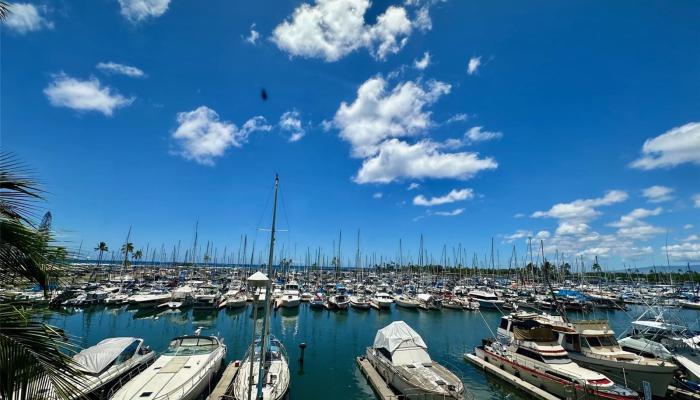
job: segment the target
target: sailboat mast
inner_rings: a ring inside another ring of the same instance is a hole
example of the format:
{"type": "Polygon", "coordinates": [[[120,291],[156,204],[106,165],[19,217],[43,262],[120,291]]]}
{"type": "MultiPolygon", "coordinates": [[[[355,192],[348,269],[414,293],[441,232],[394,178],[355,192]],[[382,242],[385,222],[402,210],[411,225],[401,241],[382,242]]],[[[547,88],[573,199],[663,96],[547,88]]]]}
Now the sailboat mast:
{"type": "Polygon", "coordinates": [[[278,175],[275,176],[275,184],[272,220],[269,254],[268,263],[268,280],[265,297],[265,302],[262,336],[260,341],[261,347],[259,367],[256,399],[263,399],[263,386],[265,374],[265,368],[267,352],[269,345],[269,333],[270,327],[269,316],[272,282],[272,278],[274,254],[275,233],[276,225],[276,213],[278,193],[279,181],[278,175]]]}

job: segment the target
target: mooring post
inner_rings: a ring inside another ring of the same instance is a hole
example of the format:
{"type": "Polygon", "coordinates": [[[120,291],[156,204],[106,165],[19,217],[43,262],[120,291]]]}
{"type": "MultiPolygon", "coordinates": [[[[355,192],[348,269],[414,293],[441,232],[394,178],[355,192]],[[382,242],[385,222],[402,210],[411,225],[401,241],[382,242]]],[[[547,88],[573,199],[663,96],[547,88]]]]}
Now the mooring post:
{"type": "Polygon", "coordinates": [[[307,346],[305,342],[303,342],[299,344],[299,347],[301,351],[299,361],[300,365],[302,365],[303,367],[304,359],[304,355],[305,349],[307,346]]]}

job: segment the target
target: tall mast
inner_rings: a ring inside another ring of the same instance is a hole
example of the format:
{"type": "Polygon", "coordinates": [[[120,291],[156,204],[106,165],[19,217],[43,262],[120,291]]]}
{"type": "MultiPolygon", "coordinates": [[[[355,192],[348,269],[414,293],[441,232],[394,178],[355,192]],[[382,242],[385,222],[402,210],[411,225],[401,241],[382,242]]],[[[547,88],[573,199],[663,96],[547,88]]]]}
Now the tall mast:
{"type": "MultiPolygon", "coordinates": [[[[263,386],[265,374],[265,369],[267,350],[269,347],[269,332],[270,328],[269,317],[269,312],[271,295],[272,277],[274,253],[275,234],[276,222],[276,214],[279,180],[278,175],[275,176],[275,186],[273,208],[271,232],[270,245],[268,263],[268,280],[265,297],[263,326],[260,343],[261,343],[261,350],[258,375],[257,392],[256,399],[263,399],[263,386]]],[[[254,350],[252,354],[254,355],[254,350]]],[[[251,360],[252,363],[252,355],[251,360]]]]}

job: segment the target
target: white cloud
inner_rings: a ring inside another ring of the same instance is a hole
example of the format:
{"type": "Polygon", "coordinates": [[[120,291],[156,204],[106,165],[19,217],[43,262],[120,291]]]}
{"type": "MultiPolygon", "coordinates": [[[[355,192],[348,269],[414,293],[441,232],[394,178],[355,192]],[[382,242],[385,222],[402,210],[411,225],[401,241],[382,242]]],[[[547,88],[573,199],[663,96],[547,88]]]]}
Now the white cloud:
{"type": "Polygon", "coordinates": [[[696,194],[692,196],[693,204],[694,207],[696,208],[700,208],[700,194],[696,194]]]}
{"type": "Polygon", "coordinates": [[[691,224],[685,224],[683,227],[683,229],[687,230],[690,229],[691,229],[695,226],[691,224]]]}
{"type": "Polygon", "coordinates": [[[31,4],[25,3],[12,3],[10,6],[10,10],[5,21],[3,21],[3,25],[20,34],[24,34],[41,30],[45,28],[52,29],[53,27],[53,23],[47,20],[45,14],[46,7],[37,7],[31,4]]]}
{"type": "Polygon", "coordinates": [[[621,228],[616,232],[619,237],[634,239],[635,240],[647,240],[653,236],[663,233],[664,229],[650,225],[651,224],[642,223],[637,225],[629,227],[625,227],[621,228]]]}
{"type": "Polygon", "coordinates": [[[467,72],[470,75],[476,74],[478,70],[481,65],[481,57],[471,57],[468,63],[467,72]]]}
{"type": "Polygon", "coordinates": [[[440,216],[447,216],[445,217],[457,216],[463,213],[464,212],[464,208],[458,208],[451,211],[438,211],[433,213],[433,215],[440,216]]]}
{"type": "Polygon", "coordinates": [[[263,117],[259,116],[250,119],[239,129],[235,124],[225,121],[220,121],[219,116],[215,111],[205,106],[201,106],[192,111],[177,113],[178,128],[171,135],[178,147],[177,153],[187,159],[205,165],[213,165],[216,158],[222,156],[230,146],[240,147],[247,141],[250,134],[257,131],[270,131],[272,128],[263,117]]]}
{"type": "Polygon", "coordinates": [[[422,58],[420,59],[414,60],[414,67],[417,69],[422,70],[426,69],[429,65],[430,64],[431,56],[429,52],[425,52],[422,58]]]}
{"type": "Polygon", "coordinates": [[[412,190],[418,189],[420,186],[420,184],[413,182],[408,186],[407,190],[411,191],[412,190]]]}
{"type": "Polygon", "coordinates": [[[170,0],[119,0],[122,15],[132,23],[138,23],[151,18],[156,18],[162,16],[168,9],[170,0]]]}
{"type": "Polygon", "coordinates": [[[660,206],[652,210],[641,208],[635,209],[628,214],[621,216],[619,221],[609,224],[609,226],[616,227],[620,228],[629,227],[640,224],[642,222],[639,220],[646,218],[650,216],[657,216],[661,214],[663,210],[660,206]]]}
{"type": "Polygon", "coordinates": [[[447,194],[443,196],[435,197],[428,199],[423,195],[419,195],[413,198],[413,203],[414,205],[430,207],[433,206],[447,204],[459,201],[463,201],[465,200],[472,199],[474,196],[473,190],[469,188],[459,189],[461,190],[453,189],[447,194]]]}
{"type": "Polygon", "coordinates": [[[107,74],[119,74],[124,75],[130,77],[138,78],[145,77],[145,73],[140,69],[136,67],[126,65],[112,62],[101,62],[96,65],[96,68],[107,74]]]}
{"type": "Polygon", "coordinates": [[[468,141],[473,143],[486,141],[495,140],[502,138],[503,134],[500,132],[483,131],[481,126],[477,126],[469,129],[465,134],[465,136],[468,141]]]}
{"type": "Polygon", "coordinates": [[[694,234],[690,235],[681,241],[685,242],[689,242],[700,241],[700,236],[696,235],[697,234],[694,234]]]}
{"type": "Polygon", "coordinates": [[[550,237],[551,236],[550,232],[545,230],[541,230],[535,235],[535,239],[546,239],[550,237]]]}
{"type": "Polygon", "coordinates": [[[512,217],[517,218],[522,218],[526,216],[524,213],[517,213],[512,217]]]}
{"type": "Polygon", "coordinates": [[[649,202],[654,203],[664,202],[673,199],[672,193],[675,189],[663,186],[656,185],[647,188],[642,191],[643,196],[646,197],[649,202]]]}
{"type": "Polygon", "coordinates": [[[630,164],[630,167],[647,170],[664,167],[669,168],[684,163],[689,163],[700,165],[700,122],[692,122],[685,125],[674,128],[654,138],[646,140],[642,148],[643,156],[630,164]]]}
{"type": "Polygon", "coordinates": [[[670,258],[674,259],[674,260],[687,262],[694,261],[700,261],[700,243],[685,242],[685,243],[666,246],[662,246],[662,250],[668,253],[670,258]]]}
{"type": "Polygon", "coordinates": [[[375,192],[372,197],[375,199],[381,199],[383,197],[383,193],[381,192],[375,192]]]}
{"type": "Polygon", "coordinates": [[[600,198],[575,200],[569,203],[561,203],[555,204],[549,211],[537,211],[531,215],[534,218],[548,218],[565,219],[581,221],[586,221],[594,218],[601,214],[595,209],[596,207],[605,206],[625,201],[628,197],[626,192],[618,190],[611,190],[606,193],[604,197],[600,198]]]}
{"type": "Polygon", "coordinates": [[[517,230],[515,233],[506,235],[503,236],[506,242],[511,243],[517,240],[532,237],[533,235],[532,231],[526,230],[517,230]]]}
{"type": "Polygon", "coordinates": [[[578,236],[582,235],[586,233],[590,230],[590,226],[585,223],[581,222],[574,222],[563,221],[559,225],[554,233],[558,236],[573,235],[578,236]]]}
{"type": "Polygon", "coordinates": [[[425,32],[432,29],[432,22],[431,18],[429,14],[429,10],[427,6],[424,6],[417,10],[415,21],[414,19],[414,26],[420,30],[425,32]]]}
{"type": "Polygon", "coordinates": [[[279,125],[282,130],[290,132],[291,134],[288,140],[290,142],[294,142],[298,141],[305,136],[305,131],[302,125],[300,118],[300,113],[295,110],[284,112],[280,118],[279,125]]]}
{"type": "Polygon", "coordinates": [[[417,136],[422,134],[433,125],[430,112],[424,109],[436,102],[440,97],[450,92],[451,85],[441,82],[433,81],[423,85],[409,81],[397,84],[393,89],[387,91],[387,82],[380,76],[367,80],[358,88],[357,97],[352,104],[342,102],[334,117],[334,125],[341,130],[341,138],[349,142],[352,146],[353,155],[357,157],[366,157],[377,152],[379,143],[388,138],[396,137],[417,136]]]}
{"type": "Polygon", "coordinates": [[[81,111],[97,111],[109,116],[113,115],[114,110],[130,105],[134,100],[134,98],[127,98],[115,92],[109,87],[101,85],[98,79],[94,78],[87,80],[80,80],[69,76],[63,73],[54,75],[53,81],[43,91],[52,105],[58,107],[65,107],[81,111]]]}
{"type": "Polygon", "coordinates": [[[480,158],[478,154],[469,152],[446,153],[444,144],[425,139],[412,143],[397,139],[423,136],[435,125],[427,108],[451,90],[450,85],[442,82],[430,81],[424,84],[410,81],[398,83],[393,89],[387,89],[387,81],[380,76],[369,79],[358,88],[356,99],[350,104],[342,102],[334,117],[333,126],[340,130],[340,137],[351,144],[352,157],[364,159],[362,166],[354,179],[357,183],[385,183],[404,178],[414,179],[437,178],[468,179],[482,170],[495,169],[498,164],[491,158],[480,158]]]}
{"type": "Polygon", "coordinates": [[[249,35],[245,38],[245,41],[251,44],[255,45],[259,39],[260,38],[260,34],[259,32],[255,30],[256,25],[254,22],[252,25],[251,23],[249,35]]]}
{"type": "Polygon", "coordinates": [[[492,158],[479,158],[478,153],[444,153],[439,150],[440,145],[426,139],[412,145],[394,138],[379,144],[376,154],[366,159],[354,179],[358,183],[388,183],[401,178],[417,179],[434,178],[469,179],[482,170],[496,169],[498,165],[492,158]]]}
{"type": "Polygon", "coordinates": [[[275,28],[272,39],[280,49],[294,56],[321,58],[330,62],[335,61],[360,48],[367,48],[376,59],[385,59],[388,54],[397,53],[405,44],[412,31],[413,26],[407,15],[406,9],[402,7],[390,6],[378,16],[374,25],[365,24],[364,14],[370,6],[369,0],[316,0],[313,5],[305,3],[295,9],[293,15],[275,28]]]}
{"type": "Polygon", "coordinates": [[[447,120],[446,119],[445,124],[450,124],[450,123],[467,121],[469,117],[467,114],[463,113],[459,113],[452,116],[447,120]]]}

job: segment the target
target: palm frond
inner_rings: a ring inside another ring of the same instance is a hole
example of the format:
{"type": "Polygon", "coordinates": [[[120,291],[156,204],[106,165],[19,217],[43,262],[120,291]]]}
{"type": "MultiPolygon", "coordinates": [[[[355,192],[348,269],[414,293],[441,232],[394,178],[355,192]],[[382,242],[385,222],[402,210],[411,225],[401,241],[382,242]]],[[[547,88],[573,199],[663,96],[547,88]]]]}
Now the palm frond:
{"type": "Polygon", "coordinates": [[[48,284],[46,267],[49,263],[47,248],[48,244],[45,236],[40,234],[32,228],[25,225],[15,220],[0,221],[0,282],[6,282],[18,275],[26,279],[37,283],[43,288],[47,288],[48,284]]]}
{"type": "Polygon", "coordinates": [[[76,389],[81,388],[82,373],[69,355],[78,349],[55,327],[39,322],[28,313],[10,304],[0,304],[0,365],[0,398],[21,400],[48,397],[49,391],[54,391],[58,398],[67,399],[76,393],[76,389]]]}
{"type": "Polygon", "coordinates": [[[7,153],[0,153],[0,218],[18,220],[31,224],[36,210],[36,201],[43,199],[43,192],[40,188],[38,182],[32,178],[32,172],[12,155],[7,153]]]}
{"type": "Polygon", "coordinates": [[[0,1],[0,20],[2,21],[6,20],[7,17],[10,12],[10,5],[8,2],[4,1],[0,1]]]}

